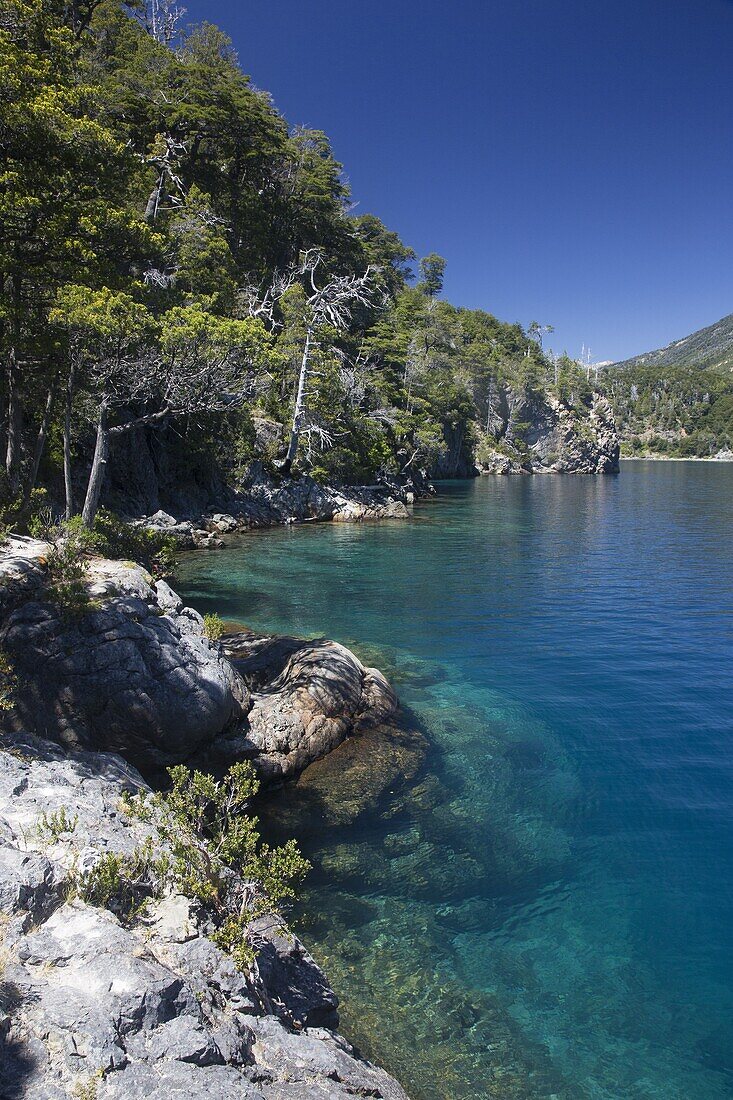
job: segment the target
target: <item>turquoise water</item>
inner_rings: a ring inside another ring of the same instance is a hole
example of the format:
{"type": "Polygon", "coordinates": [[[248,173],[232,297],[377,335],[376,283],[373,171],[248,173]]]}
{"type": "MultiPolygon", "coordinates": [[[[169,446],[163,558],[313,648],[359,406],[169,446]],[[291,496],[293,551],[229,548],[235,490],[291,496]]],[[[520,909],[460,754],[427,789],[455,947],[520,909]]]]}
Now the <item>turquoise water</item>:
{"type": "MultiPolygon", "coordinates": [[[[360,526],[318,525],[255,533],[233,548],[188,557],[178,585],[193,604],[262,629],[334,636],[386,670],[431,744],[423,769],[349,822],[315,816],[297,792],[284,796],[282,812],[316,865],[298,917],[303,936],[326,967],[343,1001],[343,1028],[364,1050],[396,1071],[415,1100],[479,1097],[648,1098],[715,1100],[733,1095],[733,464],[633,462],[616,478],[491,478],[443,485],[436,500],[418,507],[412,520],[360,526]]],[[[338,770],[329,791],[338,804],[338,770]]]]}

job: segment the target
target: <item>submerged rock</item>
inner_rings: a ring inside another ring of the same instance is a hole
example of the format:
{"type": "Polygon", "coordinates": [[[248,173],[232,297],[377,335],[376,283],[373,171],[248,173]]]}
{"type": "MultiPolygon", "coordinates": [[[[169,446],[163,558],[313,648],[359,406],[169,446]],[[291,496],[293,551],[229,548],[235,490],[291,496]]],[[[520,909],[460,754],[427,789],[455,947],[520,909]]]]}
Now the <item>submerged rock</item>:
{"type": "Polygon", "coordinates": [[[116,756],[86,752],[66,754],[58,746],[27,735],[4,734],[0,750],[0,901],[3,969],[0,975],[0,1095],[5,1100],[59,1100],[73,1096],[94,1096],[95,1100],[167,1099],[175,1095],[258,1100],[316,1097],[337,1098],[357,1095],[406,1100],[405,1092],[384,1071],[364,1061],[335,1030],[337,1001],[324,976],[298,939],[278,933],[275,921],[260,920],[253,930],[261,946],[259,973],[244,974],[200,931],[194,907],[183,897],[168,896],[145,918],[124,926],[111,912],[66,897],[62,887],[72,867],[99,850],[130,852],[151,830],[118,812],[122,790],[145,789],[142,777],[116,756]],[[47,830],[48,817],[62,815],[67,828],[47,830]]]}

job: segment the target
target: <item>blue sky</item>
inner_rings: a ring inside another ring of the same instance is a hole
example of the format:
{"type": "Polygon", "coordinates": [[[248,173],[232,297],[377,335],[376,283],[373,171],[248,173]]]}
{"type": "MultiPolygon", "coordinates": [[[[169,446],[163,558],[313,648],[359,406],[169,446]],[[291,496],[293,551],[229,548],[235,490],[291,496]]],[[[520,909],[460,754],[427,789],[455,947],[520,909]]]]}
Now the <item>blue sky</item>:
{"type": "Polygon", "coordinates": [[[374,212],[420,254],[436,250],[448,260],[444,295],[457,304],[488,309],[503,319],[555,324],[551,347],[577,355],[583,343],[591,346],[594,360],[617,359],[662,345],[733,312],[733,1],[724,0],[309,0],[189,0],[188,18],[215,22],[232,37],[243,68],[258,86],[268,90],[289,122],[325,130],[346,170],[360,212],[374,212]]]}

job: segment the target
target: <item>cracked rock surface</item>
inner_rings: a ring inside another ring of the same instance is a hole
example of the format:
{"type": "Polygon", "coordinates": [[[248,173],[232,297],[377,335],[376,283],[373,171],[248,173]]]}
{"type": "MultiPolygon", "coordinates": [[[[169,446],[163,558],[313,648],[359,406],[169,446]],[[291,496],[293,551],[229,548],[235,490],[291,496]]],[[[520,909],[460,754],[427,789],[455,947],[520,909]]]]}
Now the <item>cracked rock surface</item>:
{"type": "Polygon", "coordinates": [[[130,851],[152,833],[149,826],[129,820],[119,807],[122,791],[144,789],[143,777],[116,755],[90,752],[68,753],[57,745],[24,733],[5,733],[0,748],[0,1100],[60,1100],[74,1096],[102,1100],[168,1100],[173,1097],[205,1097],[209,1100],[270,1100],[366,1096],[391,1100],[407,1100],[402,1088],[384,1071],[363,1060],[337,1032],[337,1001],[324,976],[298,939],[278,932],[266,918],[252,928],[261,949],[257,971],[245,975],[198,928],[194,908],[180,895],[167,896],[131,926],[123,926],[112,913],[69,898],[66,888],[73,867],[97,858],[104,851],[130,851]],[[68,828],[48,834],[41,817],[64,812],[68,828]]]}

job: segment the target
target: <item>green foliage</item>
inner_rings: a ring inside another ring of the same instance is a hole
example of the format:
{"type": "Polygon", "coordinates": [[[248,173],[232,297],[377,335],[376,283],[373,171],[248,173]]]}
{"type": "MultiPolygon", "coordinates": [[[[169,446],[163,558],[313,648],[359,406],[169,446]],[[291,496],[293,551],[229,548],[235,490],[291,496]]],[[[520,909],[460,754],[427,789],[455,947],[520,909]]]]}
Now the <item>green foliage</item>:
{"type": "MultiPolygon", "coordinates": [[[[113,559],[131,560],[148,568],[156,577],[170,576],[175,570],[177,561],[177,544],[175,538],[162,532],[147,527],[127,524],[108,509],[100,509],[95,519],[93,530],[84,536],[90,548],[100,554],[113,559]]],[[[84,527],[79,516],[70,521],[78,529],[84,527]]]]}
{"type": "Polygon", "coordinates": [[[48,597],[59,609],[63,615],[70,617],[79,616],[92,608],[93,604],[89,594],[87,584],[88,569],[85,556],[91,548],[91,539],[85,529],[78,525],[67,527],[54,544],[48,558],[48,572],[49,578],[47,588],[48,597]]]}
{"type": "Polygon", "coordinates": [[[167,876],[177,890],[196,900],[214,925],[212,938],[235,959],[238,966],[245,969],[255,956],[247,936],[248,923],[262,914],[281,911],[283,903],[292,899],[309,866],[292,841],[278,848],[271,848],[260,841],[257,818],[249,816],[249,806],[259,786],[252,763],[244,762],[233,765],[221,781],[204,773],[181,766],[170,769],[171,787],[167,792],[132,798],[127,803],[128,810],[156,827],[172,854],[167,876]]]}
{"type": "Polygon", "coordinates": [[[4,650],[0,649],[0,712],[12,710],[14,705],[14,693],[17,683],[17,678],[10,658],[4,650]]]}
{"type": "Polygon", "coordinates": [[[99,1092],[99,1085],[104,1077],[104,1072],[101,1068],[96,1074],[86,1077],[79,1077],[74,1081],[72,1093],[73,1100],[98,1100],[99,1092]]]}
{"type": "Polygon", "coordinates": [[[177,560],[177,546],[175,538],[155,529],[126,523],[109,510],[100,508],[91,531],[83,522],[79,515],[57,523],[50,514],[44,513],[31,523],[31,533],[38,537],[52,541],[53,546],[49,561],[52,599],[71,609],[74,604],[82,611],[88,604],[84,582],[87,575],[87,559],[93,555],[133,561],[146,567],[156,576],[168,576],[174,572],[177,560]]]}
{"type": "Polygon", "coordinates": [[[684,457],[709,457],[721,450],[733,447],[733,381],[728,375],[706,368],[642,364],[608,369],[603,380],[604,387],[611,401],[623,441],[637,453],[664,453],[684,457]]]}
{"type": "MultiPolygon", "coordinates": [[[[22,475],[34,479],[34,431],[44,415],[46,395],[57,384],[48,433],[51,460],[39,467],[55,501],[61,496],[62,439],[69,459],[80,467],[92,459],[92,425],[103,443],[138,424],[142,432],[171,423],[165,446],[213,458],[236,480],[254,458],[275,467],[277,444],[258,455],[251,418],[255,409],[287,428],[292,418],[305,334],[303,284],[256,312],[277,276],[296,268],[304,251],[317,248],[323,260],[318,277],[359,276],[372,267],[375,293],[356,306],[344,330],[320,329],[297,465],[320,480],[358,482],[431,468],[452,437],[469,457],[478,424],[500,437],[497,416],[507,386],[540,400],[555,386],[560,399],[583,414],[589,409],[588,383],[569,360],[557,379],[540,343],[549,326],[505,325],[487,312],[458,309],[441,300],[446,261],[432,252],[421,260],[419,285],[412,287],[414,252],[372,214],[352,215],[348,184],[325,135],[314,129],[290,129],[267,95],[251,86],[225,34],[209,23],[191,28],[173,48],[155,40],[121,0],[79,5],[37,0],[4,0],[0,31],[0,351],[6,364],[1,395],[26,427],[5,495],[5,525],[17,523],[23,508],[22,475]],[[19,382],[16,363],[33,364],[19,382]]],[[[96,551],[141,560],[157,573],[171,570],[171,550],[112,530],[104,516],[94,526],[96,551]]],[[[68,576],[72,563],[59,561],[58,597],[72,608],[79,601],[81,576],[68,576]]],[[[33,520],[33,533],[52,527],[50,515],[33,520]]],[[[92,495],[86,517],[90,523],[97,497],[92,495]]]]}
{"type": "Polygon", "coordinates": [[[219,641],[225,632],[225,625],[223,621],[217,613],[209,613],[204,616],[204,632],[206,637],[210,640],[215,642],[219,641]]]}
{"type": "Polygon", "coordinates": [[[109,852],[100,857],[89,870],[74,877],[73,887],[77,895],[88,904],[112,910],[121,920],[130,921],[144,911],[149,899],[162,896],[169,869],[169,862],[166,856],[156,855],[151,841],[147,841],[130,854],[109,852]]]}
{"type": "Polygon", "coordinates": [[[78,823],[78,815],[71,815],[63,806],[57,810],[50,813],[42,812],[37,829],[39,836],[56,844],[63,836],[73,834],[78,823]]]}

